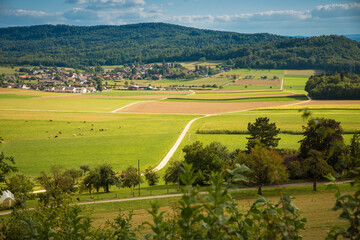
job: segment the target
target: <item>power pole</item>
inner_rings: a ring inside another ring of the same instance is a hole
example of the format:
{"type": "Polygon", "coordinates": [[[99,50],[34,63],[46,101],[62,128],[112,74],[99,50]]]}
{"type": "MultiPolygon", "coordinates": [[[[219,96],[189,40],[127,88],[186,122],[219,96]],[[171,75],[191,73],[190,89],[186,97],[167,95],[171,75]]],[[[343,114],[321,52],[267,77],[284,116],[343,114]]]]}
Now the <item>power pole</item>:
{"type": "Polygon", "coordinates": [[[138,160],[138,174],[139,188],[139,197],[140,195],[140,184],[141,180],[140,167],[140,160],[138,160]]]}

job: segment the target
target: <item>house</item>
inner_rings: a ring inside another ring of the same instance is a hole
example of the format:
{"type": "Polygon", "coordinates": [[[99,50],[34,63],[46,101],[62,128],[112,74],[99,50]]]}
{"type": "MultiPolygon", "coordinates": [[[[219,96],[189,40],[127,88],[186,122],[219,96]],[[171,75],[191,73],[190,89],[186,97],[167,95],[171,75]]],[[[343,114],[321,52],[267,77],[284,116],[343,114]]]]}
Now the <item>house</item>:
{"type": "Polygon", "coordinates": [[[87,89],[83,87],[81,88],[76,88],[75,91],[77,93],[86,93],[87,91],[87,89]]]}
{"type": "Polygon", "coordinates": [[[3,193],[0,198],[0,206],[3,208],[9,208],[15,205],[16,201],[14,195],[9,190],[5,190],[4,192],[3,190],[3,193]]]}
{"type": "Polygon", "coordinates": [[[128,90],[147,90],[148,86],[144,85],[132,85],[128,87],[128,90]]]}
{"type": "Polygon", "coordinates": [[[54,90],[54,92],[64,92],[65,91],[65,87],[55,87],[54,90]]]}
{"type": "Polygon", "coordinates": [[[49,92],[54,92],[55,90],[55,88],[53,87],[48,87],[44,88],[44,91],[49,92]]]}
{"type": "Polygon", "coordinates": [[[76,88],[72,87],[65,87],[63,91],[63,92],[68,93],[76,93],[76,88]]]}
{"type": "Polygon", "coordinates": [[[16,79],[15,75],[6,75],[5,78],[6,81],[15,81],[16,79]]]}
{"type": "Polygon", "coordinates": [[[128,87],[128,90],[139,90],[139,86],[137,85],[132,85],[128,87]]]}

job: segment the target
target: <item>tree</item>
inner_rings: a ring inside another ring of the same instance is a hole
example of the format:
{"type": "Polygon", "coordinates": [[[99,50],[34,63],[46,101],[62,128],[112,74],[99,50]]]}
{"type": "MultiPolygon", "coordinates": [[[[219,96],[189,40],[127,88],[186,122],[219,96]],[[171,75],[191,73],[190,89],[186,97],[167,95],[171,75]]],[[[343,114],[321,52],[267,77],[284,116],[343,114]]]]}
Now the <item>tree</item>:
{"type": "Polygon", "coordinates": [[[171,183],[177,183],[178,185],[178,192],[180,189],[180,182],[181,184],[180,176],[183,172],[183,162],[181,161],[176,160],[171,162],[170,162],[168,167],[165,172],[165,174],[163,178],[166,184],[171,183]]]}
{"type": "Polygon", "coordinates": [[[94,79],[96,83],[96,87],[97,91],[101,91],[100,92],[103,90],[102,79],[99,77],[97,77],[94,79]]]}
{"type": "Polygon", "coordinates": [[[150,166],[145,170],[145,174],[144,174],[147,181],[150,186],[153,186],[157,184],[159,180],[160,177],[159,176],[157,172],[150,166]]]}
{"type": "Polygon", "coordinates": [[[121,186],[131,188],[131,191],[134,197],[134,187],[139,184],[141,183],[141,178],[139,181],[139,175],[138,171],[135,167],[131,166],[128,167],[128,168],[121,172],[120,177],[121,186]]]}
{"type": "Polygon", "coordinates": [[[281,138],[276,138],[276,137],[280,131],[281,130],[277,128],[275,123],[269,123],[269,118],[265,117],[258,117],[254,123],[248,123],[248,128],[247,128],[250,134],[250,137],[248,138],[247,149],[248,152],[259,142],[267,148],[269,149],[276,148],[280,139],[281,138]]]}
{"type": "Polygon", "coordinates": [[[99,174],[100,184],[101,188],[102,186],[105,192],[109,192],[109,187],[112,185],[119,184],[119,180],[116,176],[114,171],[112,169],[111,165],[110,165],[106,163],[102,165],[101,165],[96,168],[96,173],[99,174]]]}
{"type": "Polygon", "coordinates": [[[99,192],[101,185],[100,173],[99,175],[96,169],[92,169],[94,170],[90,170],[83,180],[81,185],[81,189],[88,190],[90,195],[91,195],[93,189],[95,188],[97,192],[99,192]]]}
{"type": "Polygon", "coordinates": [[[67,174],[69,174],[69,175],[72,179],[73,180],[73,184],[76,184],[77,183],[77,179],[81,177],[82,175],[82,171],[79,169],[71,168],[73,169],[68,169],[64,172],[67,174]]]}
{"type": "Polygon", "coordinates": [[[84,176],[87,171],[90,171],[89,165],[83,165],[81,166],[80,167],[80,168],[83,172],[83,174],[84,176]]]}
{"type": "MultiPolygon", "coordinates": [[[[17,170],[17,168],[13,165],[15,164],[14,159],[13,157],[6,157],[3,152],[1,152],[0,157],[0,184],[6,182],[6,175],[7,175],[12,172],[16,172],[17,170]]],[[[1,186],[0,188],[0,194],[2,194],[2,190],[4,190],[1,186]]]]}
{"type": "Polygon", "coordinates": [[[61,196],[64,194],[68,194],[75,191],[74,182],[73,184],[73,179],[69,173],[70,172],[67,172],[63,171],[63,167],[59,166],[52,166],[51,169],[51,175],[48,174],[44,172],[41,172],[40,177],[37,178],[37,180],[40,184],[46,191],[44,195],[44,198],[42,199],[45,204],[48,204],[50,200],[52,200],[59,203],[60,204],[62,200],[61,196]]]}
{"type": "Polygon", "coordinates": [[[278,183],[286,179],[287,177],[286,167],[283,164],[283,159],[281,155],[277,151],[273,150],[269,150],[264,146],[259,145],[255,145],[254,149],[251,149],[250,153],[246,154],[239,152],[237,159],[236,159],[238,163],[246,165],[251,171],[246,174],[247,177],[250,183],[252,183],[256,186],[258,186],[258,194],[262,196],[262,186],[268,183],[278,183]]]}
{"type": "Polygon", "coordinates": [[[196,177],[195,184],[199,184],[202,185],[207,183],[211,175],[211,172],[218,172],[222,170],[222,166],[229,161],[230,157],[229,151],[227,147],[218,142],[213,142],[208,145],[204,148],[201,142],[198,141],[194,143],[183,148],[183,152],[185,153],[184,159],[187,164],[192,164],[196,177]]]}
{"type": "Polygon", "coordinates": [[[300,156],[304,159],[308,158],[310,150],[315,150],[323,153],[326,158],[329,165],[333,167],[333,169],[339,172],[349,163],[343,161],[341,157],[344,153],[345,154],[343,137],[342,138],[343,130],[340,125],[340,122],[336,122],[335,120],[331,119],[317,118],[313,118],[308,121],[307,126],[303,126],[303,134],[304,138],[298,142],[302,145],[300,145],[300,156]]]}
{"type": "Polygon", "coordinates": [[[34,186],[34,184],[29,178],[24,175],[20,173],[9,178],[9,179],[6,184],[9,191],[13,193],[17,201],[23,202],[27,199],[29,199],[31,193],[34,186]]]}
{"type": "Polygon", "coordinates": [[[353,135],[349,148],[350,156],[350,168],[355,169],[356,167],[360,167],[360,134],[358,133],[357,133],[353,135]]]}
{"type": "Polygon", "coordinates": [[[333,168],[328,164],[324,156],[324,153],[314,150],[310,150],[309,155],[303,162],[303,170],[309,178],[310,177],[313,181],[313,190],[317,192],[317,187],[316,185],[318,180],[320,180],[323,176],[334,172],[333,168]]]}

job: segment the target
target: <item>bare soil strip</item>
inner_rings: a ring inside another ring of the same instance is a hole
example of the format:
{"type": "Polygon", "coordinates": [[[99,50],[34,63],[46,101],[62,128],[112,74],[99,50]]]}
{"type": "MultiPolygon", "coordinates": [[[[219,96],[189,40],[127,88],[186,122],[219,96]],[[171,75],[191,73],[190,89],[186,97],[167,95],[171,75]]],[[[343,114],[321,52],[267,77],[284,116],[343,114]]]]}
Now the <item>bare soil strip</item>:
{"type": "Polygon", "coordinates": [[[155,101],[150,102],[142,102],[138,104],[129,107],[118,112],[136,113],[140,113],[179,114],[217,114],[222,113],[239,111],[257,108],[262,108],[302,103],[303,101],[285,101],[263,102],[252,102],[230,103],[214,103],[192,102],[175,102],[155,101]]]}

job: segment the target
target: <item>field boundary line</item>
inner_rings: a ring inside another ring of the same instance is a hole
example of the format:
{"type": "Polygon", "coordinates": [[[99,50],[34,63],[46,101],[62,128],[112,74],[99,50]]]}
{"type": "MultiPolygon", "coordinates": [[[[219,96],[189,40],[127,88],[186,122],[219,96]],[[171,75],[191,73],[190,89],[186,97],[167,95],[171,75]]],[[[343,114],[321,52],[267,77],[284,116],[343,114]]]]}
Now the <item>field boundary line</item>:
{"type": "Polygon", "coordinates": [[[119,108],[112,111],[111,112],[111,113],[115,113],[119,111],[129,107],[138,103],[147,102],[151,102],[153,101],[148,101],[144,100],[146,101],[140,101],[131,103],[125,106],[119,108]]]}

